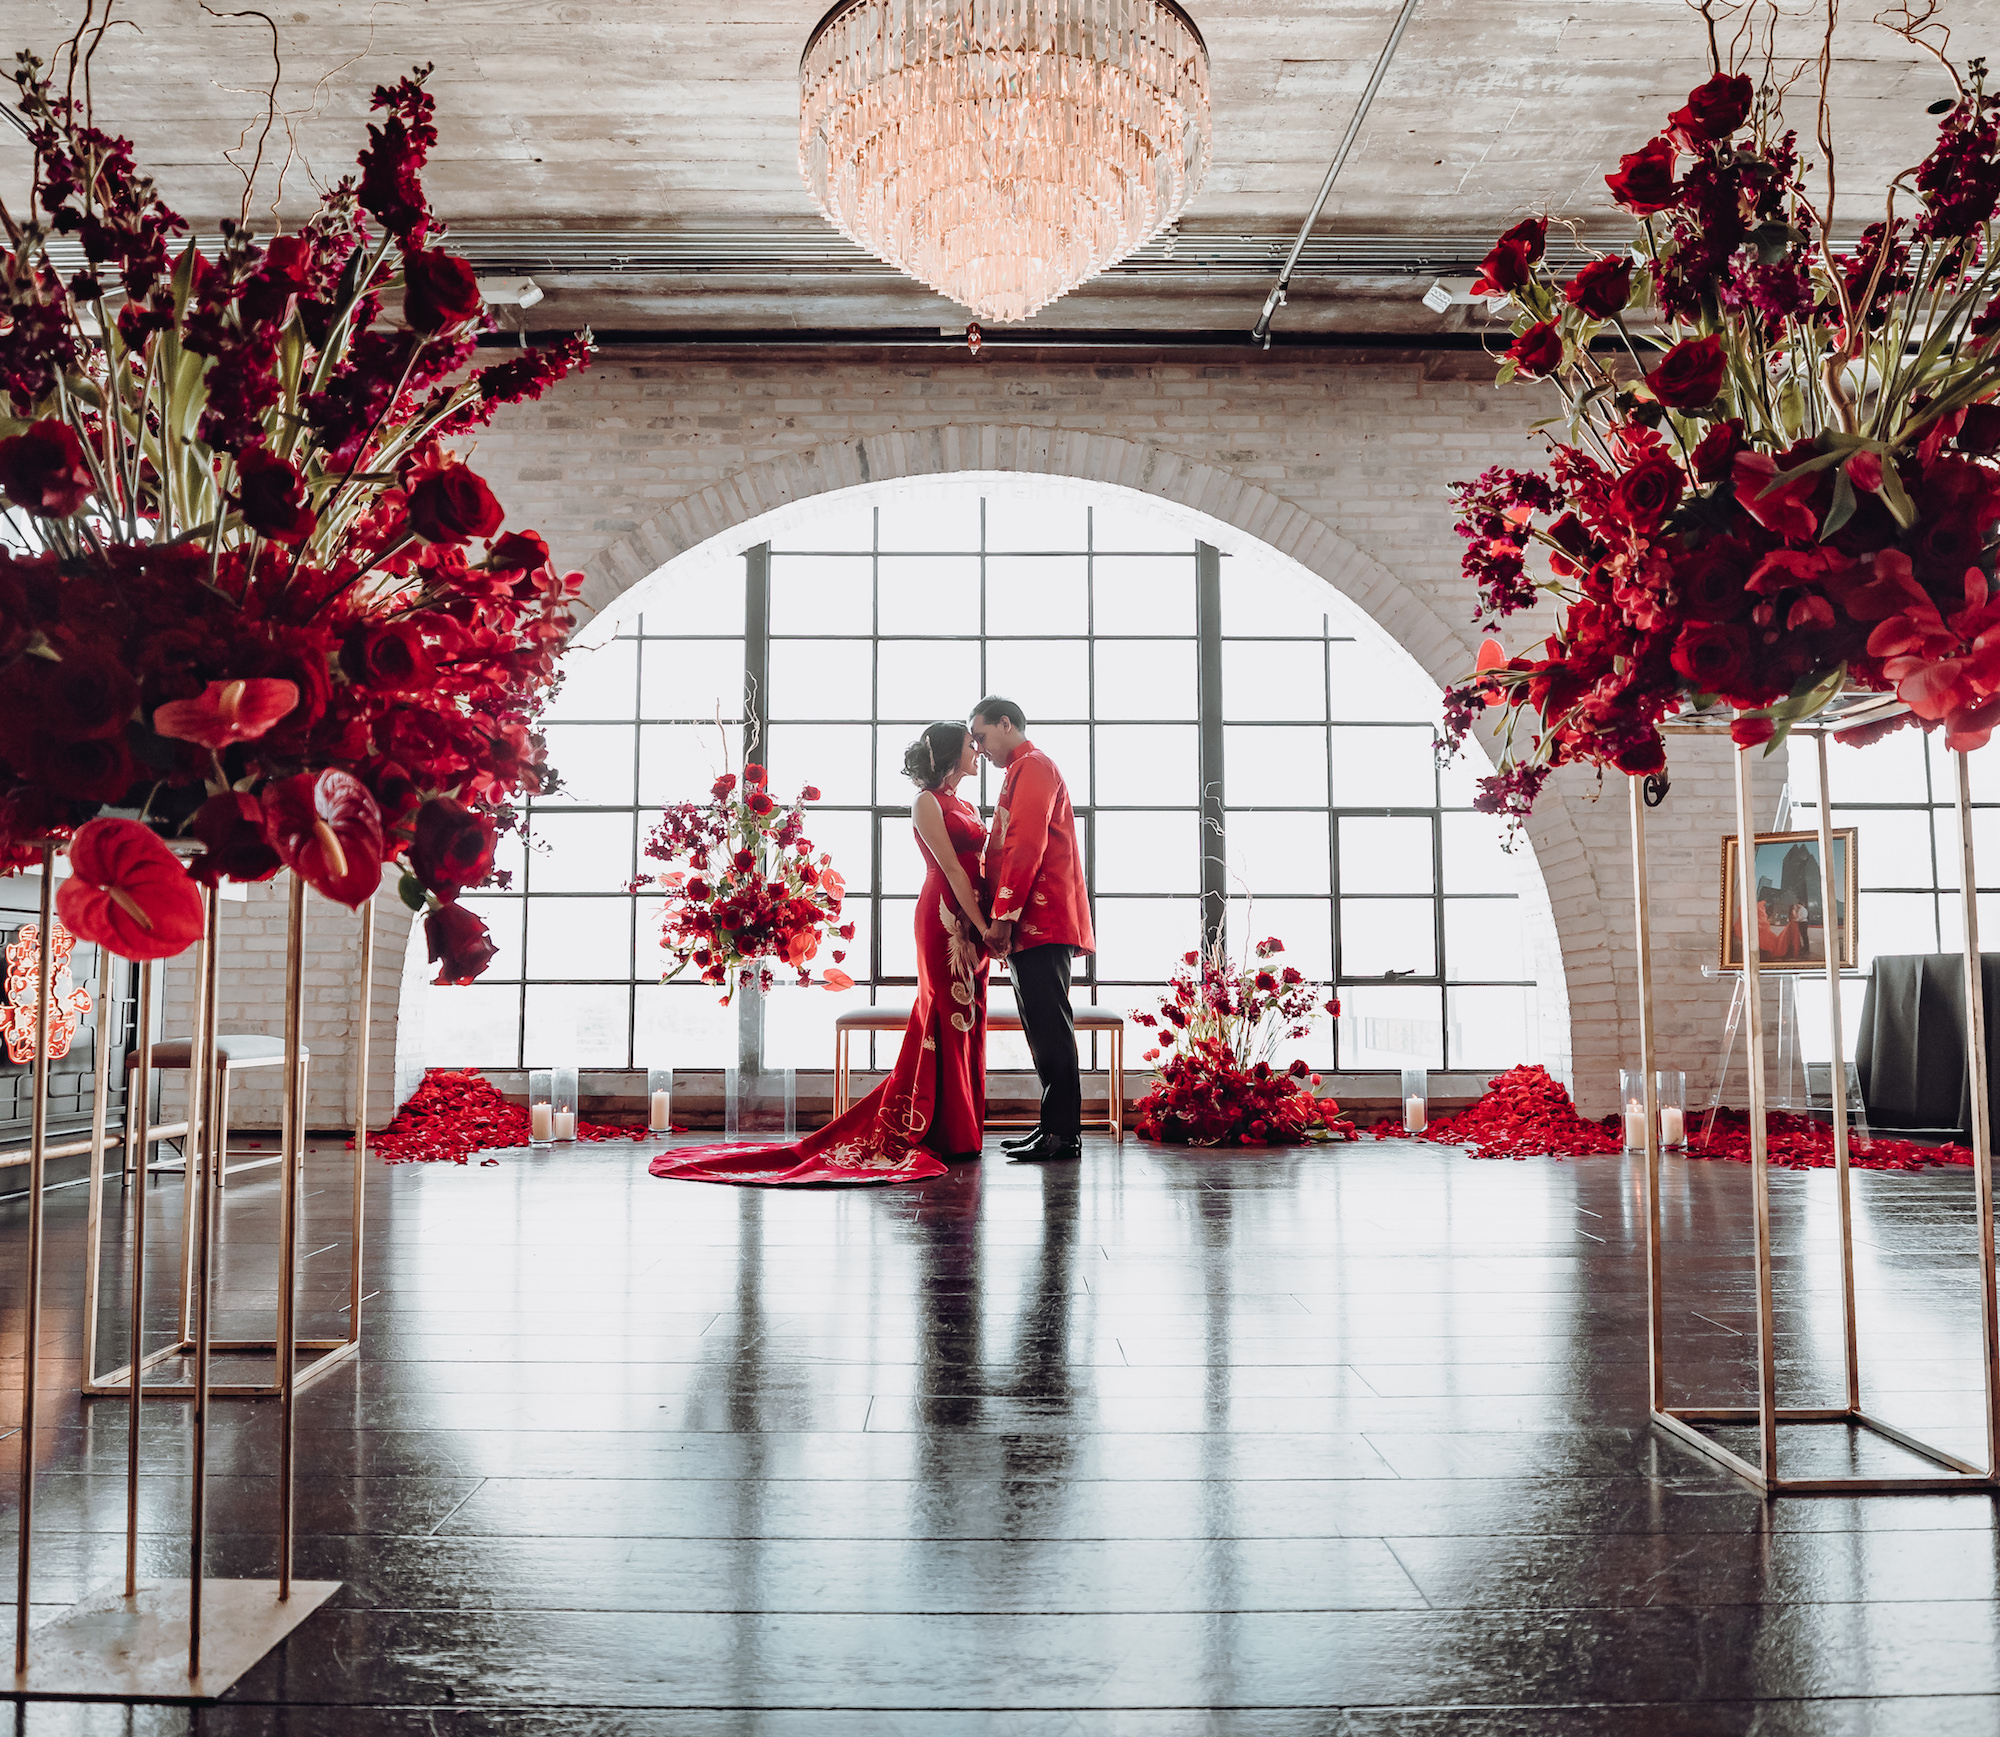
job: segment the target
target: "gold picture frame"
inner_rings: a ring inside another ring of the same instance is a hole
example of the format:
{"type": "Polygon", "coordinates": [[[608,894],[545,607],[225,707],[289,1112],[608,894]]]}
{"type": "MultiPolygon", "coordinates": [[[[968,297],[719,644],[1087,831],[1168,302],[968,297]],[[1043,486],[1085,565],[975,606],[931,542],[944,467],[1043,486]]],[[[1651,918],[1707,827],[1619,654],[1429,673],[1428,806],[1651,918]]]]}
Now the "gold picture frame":
{"type": "MultiPolygon", "coordinates": [[[[1760,971],[1824,970],[1826,961],[1818,830],[1755,834],[1754,849],[1760,895],[1760,971]],[[1767,886],[1772,899],[1761,897],[1767,886]]],[[[1836,898],[1835,927],[1843,970],[1857,965],[1857,828],[1837,828],[1832,830],[1836,898]]],[[[1734,833],[1722,838],[1717,960],[1723,970],[1741,970],[1743,963],[1739,921],[1740,899],[1737,877],[1740,840],[1734,833]]]]}

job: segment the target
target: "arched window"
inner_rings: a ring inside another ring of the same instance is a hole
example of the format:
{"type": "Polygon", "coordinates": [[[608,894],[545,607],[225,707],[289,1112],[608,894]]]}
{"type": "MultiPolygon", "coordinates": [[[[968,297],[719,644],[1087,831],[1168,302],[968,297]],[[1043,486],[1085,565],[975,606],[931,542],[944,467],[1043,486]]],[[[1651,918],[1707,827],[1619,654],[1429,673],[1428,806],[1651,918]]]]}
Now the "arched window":
{"type": "MultiPolygon", "coordinates": [[[[532,804],[530,844],[504,853],[513,886],[474,897],[502,950],[480,984],[430,994],[425,1036],[431,1062],[499,1066],[569,1058],[585,1066],[719,1066],[734,1060],[746,1035],[710,987],[658,983],[655,902],[625,893],[650,818],[665,801],[703,795],[727,756],[740,769],[748,713],[778,794],[819,786],[810,832],[849,881],[851,993],[779,988],[767,1000],[757,1041],[772,1064],[829,1067],[833,1014],[856,1001],[906,1001],[914,980],[913,899],[922,878],[901,756],[924,723],[963,716],[988,691],[1015,699],[1069,783],[1090,875],[1100,950],[1075,975],[1079,1000],[1146,1008],[1183,954],[1224,921],[1232,946],[1275,934],[1293,965],[1337,988],[1344,1008],[1301,1048],[1325,1070],[1500,1067],[1545,1056],[1537,983],[1555,981],[1545,901],[1530,855],[1502,853],[1495,823],[1470,811],[1471,774],[1435,766],[1436,685],[1352,603],[1262,544],[1219,548],[1190,516],[1124,490],[946,480],[847,493],[791,510],[766,542],[697,553],[636,590],[613,621],[592,624],[595,649],[575,651],[546,729],[563,789],[532,804]]],[[[1019,1038],[994,1037],[991,1066],[1028,1067],[1019,1038]]],[[[976,797],[985,807],[997,786],[983,768],[976,797]]]]}

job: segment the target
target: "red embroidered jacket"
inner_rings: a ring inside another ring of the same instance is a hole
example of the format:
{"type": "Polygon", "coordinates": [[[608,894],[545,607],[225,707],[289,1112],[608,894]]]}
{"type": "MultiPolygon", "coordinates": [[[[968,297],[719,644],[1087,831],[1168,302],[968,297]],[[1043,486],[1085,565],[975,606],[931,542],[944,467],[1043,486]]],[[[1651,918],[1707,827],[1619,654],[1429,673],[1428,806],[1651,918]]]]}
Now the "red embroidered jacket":
{"type": "Polygon", "coordinates": [[[1094,953],[1095,943],[1073,811],[1064,780],[1052,761],[1030,742],[1023,742],[1009,759],[982,859],[984,881],[991,896],[993,921],[1015,921],[1015,949],[1065,943],[1078,953],[1094,953]]]}

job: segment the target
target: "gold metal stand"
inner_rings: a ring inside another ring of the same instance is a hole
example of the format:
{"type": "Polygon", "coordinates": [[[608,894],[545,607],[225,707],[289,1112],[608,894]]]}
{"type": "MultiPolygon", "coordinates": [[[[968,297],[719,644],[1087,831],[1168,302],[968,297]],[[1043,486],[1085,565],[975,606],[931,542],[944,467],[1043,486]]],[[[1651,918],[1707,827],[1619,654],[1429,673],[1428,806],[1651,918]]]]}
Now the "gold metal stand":
{"type": "MultiPolygon", "coordinates": [[[[1834,730],[1896,715],[1905,708],[1883,695],[1860,695],[1790,733],[1817,742],[1820,852],[1834,1079],[1831,1091],[1841,1254],[1845,1404],[1825,1407],[1780,1407],[1776,1393],[1774,1285],[1756,899],[1751,749],[1736,751],[1739,920],[1742,926],[1757,1307],[1758,1402],[1755,1407],[1669,1406],[1662,1296],[1662,1218],[1643,779],[1630,779],[1642,1060],[1646,1084],[1645,1174],[1651,1419],[1667,1433],[1740,1477],[1764,1495],[1926,1493],[2000,1490],[2000,1296],[1996,1296],[1994,1207],[1981,968],[1967,758],[1957,753],[1957,808],[1960,832],[1973,1168],[1978,1221],[1987,1461],[1983,1469],[1872,1416],[1863,1408],[1859,1370],[1848,1120],[1841,1059],[1844,1054],[1826,736],[1834,730]],[[1779,1470],[1779,1425],[1835,1424],[1859,1428],[1891,1442],[1938,1469],[1876,1476],[1786,1477],[1779,1470]],[[1754,1425],[1759,1431],[1759,1460],[1753,1461],[1724,1446],[1699,1425],[1754,1425]]],[[[1668,734],[1726,735],[1729,720],[1668,723],[1668,734]]]]}
{"type": "MultiPolygon", "coordinates": [[[[199,1701],[218,1697],[338,1588],[339,1582],[295,1582],[291,1579],[293,1424],[297,1381],[290,1357],[280,1357],[280,1488],[277,1580],[208,1580],[205,1575],[206,1463],[210,1355],[209,1316],[217,1205],[213,1181],[221,1147],[201,1096],[216,1017],[215,894],[206,894],[204,955],[198,972],[186,1183],[192,1225],[194,1381],[184,1394],[193,1405],[189,1578],[183,1581],[141,1582],[137,1578],[140,1452],[147,1357],[136,1357],[136,1375],[122,1390],[128,1401],[126,1568],[122,1584],[100,1589],[31,1635],[36,1455],[49,1063],[47,993],[38,996],[30,1137],[26,1300],[22,1318],[21,1484],[13,1697],[199,1701]]],[[[101,1026],[95,1076],[89,1218],[94,1238],[85,1265],[94,1281],[101,1201],[107,1044],[101,1026]]],[[[141,1142],[138,1188],[128,1197],[133,1229],[132,1333],[136,1352],[144,1316],[147,1142],[141,1142]]],[[[296,1078],[303,886],[293,881],[287,1078],[296,1078]]],[[[47,984],[51,963],[54,872],[60,841],[41,841],[41,983],[47,984]]],[[[296,1198],[304,1105],[287,1100],[286,1205],[296,1198]]],[[[296,1248],[288,1245],[281,1263],[281,1344],[288,1346],[296,1248]]],[[[141,1050],[153,1043],[149,993],[140,1005],[141,1050]]]]}
{"type": "MultiPolygon", "coordinates": [[[[210,891],[196,966],[194,1033],[190,1044],[188,1122],[146,1128],[144,1138],[132,1137],[145,1118],[153,1034],[150,1029],[151,965],[141,965],[140,1033],[133,1073],[140,1085],[127,1096],[127,1151],[133,1153],[134,1194],[144,1202],[150,1141],[190,1126],[202,1131],[188,1137],[184,1189],[182,1278],[175,1340],[148,1353],[140,1346],[136,1298],[130,1344],[138,1353],[139,1380],[132,1379],[132,1362],[99,1373],[96,1363],[104,1142],[100,1129],[91,1147],[84,1328],[85,1398],[132,1397],[135,1387],[147,1400],[191,1400],[196,1384],[146,1381],[146,1372],[175,1359],[200,1358],[194,1321],[202,1300],[195,1268],[203,1236],[220,1237],[223,1217],[219,1183],[227,1149],[226,1094],[214,1085],[219,998],[219,902],[210,891]]],[[[285,1398],[287,1361],[294,1365],[293,1392],[309,1386],[358,1353],[362,1329],[361,1259],[364,1245],[368,1078],[375,922],[372,901],[360,913],[360,1003],[357,1026],[357,1086],[346,1335],[339,1338],[296,1338],[291,1290],[283,1270],[293,1261],[305,1147],[305,1100],[302,1046],[304,883],[292,876],[287,928],[286,1051],[278,1163],[282,1179],[278,1320],[269,1339],[210,1339],[208,1353],[233,1358],[270,1358],[273,1369],[269,1380],[210,1383],[209,1398],[285,1398]]],[[[144,1211],[134,1208],[135,1262],[143,1255],[144,1211]]]]}

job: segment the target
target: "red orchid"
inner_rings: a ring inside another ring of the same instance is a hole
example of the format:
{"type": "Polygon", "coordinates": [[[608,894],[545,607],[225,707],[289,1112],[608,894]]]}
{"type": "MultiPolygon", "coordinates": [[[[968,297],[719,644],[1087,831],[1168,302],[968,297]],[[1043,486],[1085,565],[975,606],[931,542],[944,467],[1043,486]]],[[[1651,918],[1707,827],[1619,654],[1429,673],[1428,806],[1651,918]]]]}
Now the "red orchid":
{"type": "Polygon", "coordinates": [[[69,875],[57,892],[57,908],[64,923],[77,938],[103,946],[120,958],[139,961],[173,958],[201,938],[204,927],[204,897],[176,857],[150,829],[132,820],[99,818],[78,829],[69,845],[69,875]]]}
{"type": "Polygon", "coordinates": [[[274,678],[247,678],[209,682],[199,697],[162,703],[153,714],[153,729],[157,735],[188,741],[217,752],[235,743],[260,738],[297,708],[300,692],[295,682],[274,678]]]}
{"type": "Polygon", "coordinates": [[[266,839],[284,862],[326,898],[358,910],[380,887],[384,854],[380,811],[368,789],[349,773],[331,768],[317,775],[302,773],[270,785],[262,792],[266,839]]]}

